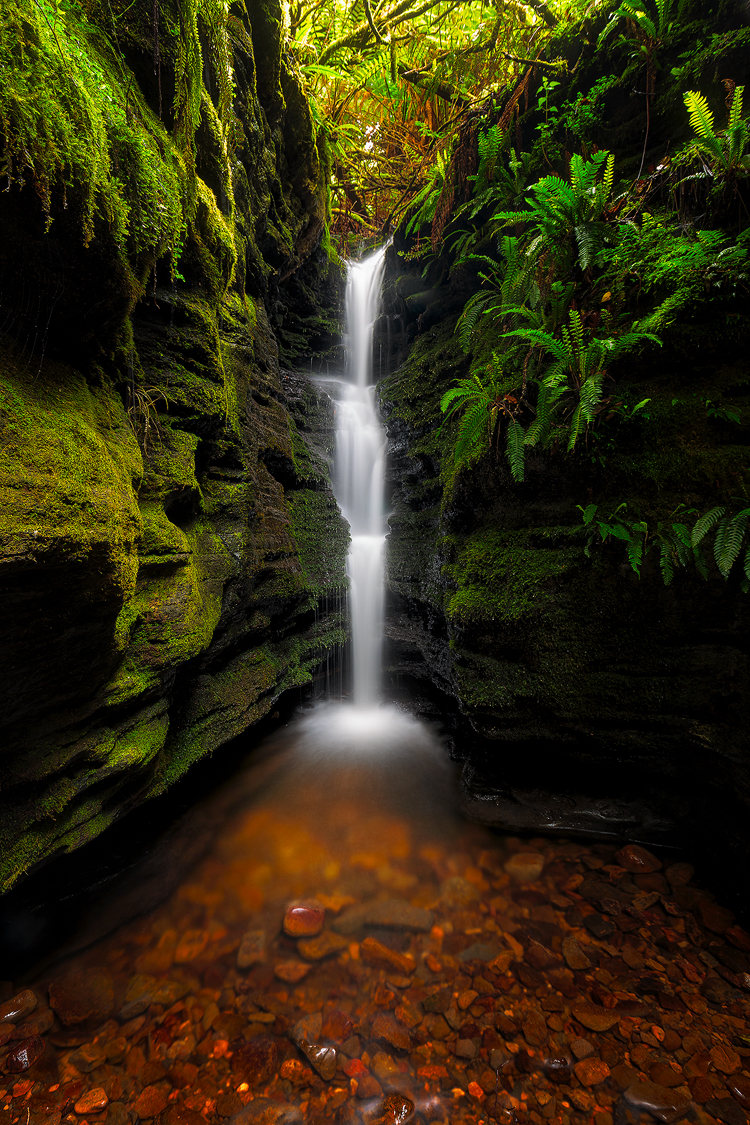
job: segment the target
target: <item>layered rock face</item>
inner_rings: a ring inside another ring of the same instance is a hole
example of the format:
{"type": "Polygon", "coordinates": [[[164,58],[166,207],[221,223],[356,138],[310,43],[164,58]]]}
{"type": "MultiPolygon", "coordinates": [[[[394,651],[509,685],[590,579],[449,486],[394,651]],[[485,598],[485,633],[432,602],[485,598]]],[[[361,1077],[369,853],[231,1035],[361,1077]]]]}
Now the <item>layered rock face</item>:
{"type": "Polygon", "coordinates": [[[282,59],[280,13],[272,3],[233,4],[227,21],[216,24],[211,5],[198,6],[186,31],[179,5],[160,4],[160,29],[148,4],[92,6],[80,25],[59,25],[56,46],[32,3],[9,4],[0,22],[3,51],[14,51],[13,83],[5,90],[3,151],[11,185],[0,206],[0,284],[4,322],[0,346],[0,570],[2,585],[0,816],[0,889],[41,860],[89,840],[133,806],[164,790],[196,760],[268,714],[283,691],[308,683],[323,658],[343,641],[342,593],[348,533],[329,488],[332,404],[309,383],[283,368],[307,349],[329,345],[340,292],[340,270],[319,247],[324,222],[325,174],[301,84],[282,59]],[[35,83],[46,123],[30,125],[23,117],[25,83],[35,83]],[[59,54],[76,52],[79,70],[61,68],[59,54]],[[286,318],[282,359],[274,327],[286,318]]]}
{"type": "MultiPolygon", "coordinates": [[[[455,755],[464,762],[464,793],[471,816],[513,831],[553,828],[568,832],[673,840],[703,833],[743,854],[750,793],[748,758],[750,668],[746,648],[750,609],[738,576],[728,583],[684,575],[666,589],[654,558],[637,579],[621,546],[597,549],[587,558],[578,505],[588,503],[595,480],[588,467],[542,456],[529,460],[526,483],[514,484],[504,459],[491,460],[446,487],[444,433],[438,433],[440,396],[467,367],[455,334],[455,299],[450,291],[433,296],[433,307],[445,313],[441,324],[419,335],[406,361],[381,384],[381,402],[389,435],[389,472],[392,500],[387,556],[387,659],[393,690],[410,696],[423,714],[443,721],[452,736],[455,755]]],[[[674,503],[709,504],[718,472],[728,488],[747,451],[705,428],[699,437],[677,420],[657,450],[635,446],[615,488],[667,491],[674,503]]],[[[739,350],[723,357],[727,391],[741,407],[745,359],[739,350]]],[[[674,367],[644,373],[644,394],[665,397],[673,393],[674,367]]],[[[714,368],[710,350],[692,370],[696,383],[714,368]]]]}
{"type": "MultiPolygon", "coordinates": [[[[626,501],[629,519],[646,509],[651,520],[693,521],[715,505],[747,506],[741,495],[748,468],[746,304],[706,299],[666,331],[657,362],[633,355],[612,369],[618,396],[648,401],[647,419],[601,431],[610,444],[575,453],[527,451],[525,482],[513,482],[503,448],[457,474],[453,465],[454,429],[441,425],[440,396],[471,368],[455,329],[463,307],[479,285],[475,269],[452,267],[448,253],[435,254],[427,267],[406,264],[397,252],[414,251],[399,235],[390,254],[380,338],[392,372],[379,386],[389,439],[391,512],[387,557],[388,662],[393,692],[411,697],[422,714],[444,721],[463,766],[464,798],[471,816],[513,831],[551,829],[572,833],[677,842],[702,837],[716,849],[732,848],[740,863],[749,855],[746,829],[750,798],[750,665],[747,649],[750,607],[739,565],[725,582],[715,569],[705,583],[695,570],[682,572],[665,588],[654,549],[637,578],[621,541],[587,541],[581,511],[594,501],[607,514],[626,501]],[[707,407],[720,401],[731,415],[718,416],[707,407]]],[[[690,136],[679,92],[686,79],[676,70],[658,81],[646,164],[653,165],[690,136]]],[[[616,154],[616,169],[639,166],[643,141],[641,107],[615,91],[603,143],[616,154]]],[[[689,80],[718,100],[717,67],[743,75],[745,64],[728,34],[726,55],[700,56],[689,80]]],[[[617,74],[617,61],[584,48],[584,62],[561,101],[608,70],[617,74]]],[[[517,148],[531,150],[539,117],[523,113],[515,136],[517,148]]]]}

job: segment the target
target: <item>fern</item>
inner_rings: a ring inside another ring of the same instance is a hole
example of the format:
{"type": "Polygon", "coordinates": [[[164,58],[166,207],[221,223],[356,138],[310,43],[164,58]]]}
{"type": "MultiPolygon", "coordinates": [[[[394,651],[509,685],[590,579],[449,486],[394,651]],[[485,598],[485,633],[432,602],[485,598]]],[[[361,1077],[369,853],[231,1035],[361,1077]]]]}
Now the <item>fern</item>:
{"type": "Polygon", "coordinates": [[[726,578],[741,551],[747,526],[750,509],[745,509],[732,517],[726,516],[722,519],[718,526],[714,543],[714,557],[721,574],[726,578]]]}
{"type": "Polygon", "coordinates": [[[725,507],[715,507],[697,520],[693,528],[691,535],[691,544],[693,548],[697,547],[709,531],[713,529],[725,513],[725,507]]]}
{"type": "Polygon", "coordinates": [[[517,482],[522,482],[524,478],[524,456],[525,432],[522,425],[515,420],[511,420],[508,427],[506,450],[507,457],[513,478],[517,482]]]}

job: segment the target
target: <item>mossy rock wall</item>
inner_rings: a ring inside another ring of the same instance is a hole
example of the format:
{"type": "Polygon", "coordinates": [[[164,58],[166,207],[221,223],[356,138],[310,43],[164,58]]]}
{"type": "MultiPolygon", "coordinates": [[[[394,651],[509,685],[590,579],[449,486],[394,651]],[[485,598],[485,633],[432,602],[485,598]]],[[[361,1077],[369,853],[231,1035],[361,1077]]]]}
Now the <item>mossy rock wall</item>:
{"type": "MultiPolygon", "coordinates": [[[[390,532],[387,542],[387,660],[393,693],[410,697],[423,715],[442,721],[463,764],[464,796],[472,816],[513,831],[548,830],[706,845],[748,860],[747,817],[750,810],[750,671],[750,595],[741,592],[741,566],[725,581],[714,567],[707,582],[694,571],[683,571],[665,588],[655,549],[637,577],[620,541],[598,544],[587,558],[581,510],[594,501],[607,513],[626,500],[631,515],[656,523],[722,505],[746,506],[750,433],[747,291],[725,298],[701,297],[664,330],[662,349],[636,354],[612,368],[618,396],[633,404],[650,399],[642,418],[610,426],[604,462],[584,442],[575,455],[529,450],[524,483],[515,483],[502,450],[457,473],[453,464],[454,430],[441,424],[440,398],[456,379],[468,375],[472,358],[461,347],[455,327],[467,299],[479,288],[475,268],[453,268],[447,253],[410,265],[414,242],[399,231],[389,255],[379,342],[389,356],[391,373],[379,386],[389,438],[390,532]],[[727,415],[711,414],[710,404],[722,403],[727,415]]],[[[661,61],[645,163],[653,166],[690,137],[681,89],[701,89],[721,115],[725,75],[744,80],[747,57],[739,48],[748,34],[728,7],[689,26],[694,46],[682,41],[661,61]]],[[[643,103],[617,88],[610,95],[596,141],[614,151],[623,185],[638,171],[644,139],[643,103]]],[[[595,53],[596,27],[588,39],[557,43],[551,54],[568,52],[570,71],[555,96],[559,104],[585,91],[603,74],[619,74],[629,63],[623,46],[595,53]]],[[[517,148],[531,151],[540,120],[533,92],[514,136],[517,148]]],[[[497,340],[474,340],[488,360],[497,340]]],[[[560,153],[571,138],[558,135],[560,153]]]]}
{"type": "Polygon", "coordinates": [[[284,63],[273,5],[236,3],[220,28],[208,21],[212,5],[196,5],[196,41],[181,46],[177,7],[161,3],[160,95],[154,70],[153,5],[72,5],[61,18],[54,42],[32,0],[17,0],[0,15],[0,49],[13,77],[4,88],[2,153],[12,174],[0,207],[0,285],[4,316],[0,348],[0,562],[3,625],[0,664],[4,693],[0,761],[0,891],[48,857],[89,841],[130,808],[167,789],[192,764],[271,712],[283,692],[309,686],[324,659],[344,641],[346,527],[330,490],[328,473],[333,439],[332,405],[311,383],[282,368],[275,329],[292,301],[299,314],[285,360],[330,343],[341,285],[340,270],[319,247],[325,219],[325,185],[312,121],[298,78],[284,63]],[[178,107],[181,50],[194,68],[192,93],[198,116],[186,127],[178,107]],[[232,68],[233,98],[229,108],[220,98],[222,58],[232,68]],[[36,80],[43,117],[29,114],[26,94],[36,80]],[[256,78],[253,41],[262,37],[263,70],[256,78]],[[68,74],[57,55],[75,57],[79,70],[68,74]],[[325,290],[327,299],[316,320],[315,296],[325,290]],[[59,87],[38,83],[57,75],[59,87]]]}

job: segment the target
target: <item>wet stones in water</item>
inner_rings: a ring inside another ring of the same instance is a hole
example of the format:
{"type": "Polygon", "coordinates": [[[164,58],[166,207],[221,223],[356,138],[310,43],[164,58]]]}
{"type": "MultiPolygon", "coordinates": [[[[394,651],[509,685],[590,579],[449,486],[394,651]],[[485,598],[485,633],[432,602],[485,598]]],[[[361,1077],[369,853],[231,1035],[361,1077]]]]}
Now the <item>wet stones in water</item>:
{"type": "Polygon", "coordinates": [[[266,958],[266,936],[264,930],[253,930],[243,934],[237,956],[237,967],[241,969],[248,968],[255,964],[264,962],[266,958]]]}
{"type": "Polygon", "coordinates": [[[323,927],[325,919],[325,907],[316,900],[312,899],[294,901],[287,906],[283,921],[284,932],[290,937],[311,937],[319,934],[323,927]]]}
{"type": "Polygon", "coordinates": [[[323,1020],[320,1033],[323,1040],[345,1044],[351,1037],[354,1025],[348,1014],[338,1009],[333,1009],[328,1012],[323,1020]]]}
{"type": "Polygon", "coordinates": [[[99,1087],[95,1087],[84,1094],[76,1101],[74,1108],[75,1112],[82,1115],[100,1112],[108,1106],[109,1099],[103,1088],[99,1087]]]}
{"type": "Polygon", "coordinates": [[[610,1075],[610,1069],[606,1062],[599,1058],[595,1057],[589,1057],[581,1060],[575,1064],[574,1071],[576,1076],[583,1086],[588,1087],[592,1087],[605,1081],[610,1075]]]}
{"type": "Polygon", "coordinates": [[[744,1109],[750,1110],[750,1078],[743,1075],[738,1075],[727,1078],[726,1082],[727,1088],[732,1095],[744,1109]]]}
{"type": "Polygon", "coordinates": [[[268,1098],[255,1098],[229,1120],[229,1125],[302,1125],[304,1119],[301,1110],[296,1106],[284,1103],[275,1102],[268,1098]]]}
{"type": "Polygon", "coordinates": [[[336,1049],[322,1042],[322,1014],[318,1012],[299,1020],[292,1030],[291,1039],[312,1065],[324,1081],[330,1081],[335,1075],[337,1064],[337,1053],[336,1049]]]}
{"type": "Polygon", "coordinates": [[[504,865],[504,870],[516,883],[530,883],[535,881],[541,876],[545,861],[544,856],[535,852],[528,853],[518,853],[510,857],[504,865]]]}
{"type": "Polygon", "coordinates": [[[360,945],[360,955],[362,960],[377,967],[395,971],[402,974],[412,974],[416,968],[416,962],[409,956],[391,949],[373,937],[368,936],[360,945]]]}
{"type": "Polygon", "coordinates": [[[591,1004],[578,1004],[573,1006],[572,1013],[576,1020],[590,1030],[598,1032],[606,1032],[621,1020],[621,1013],[591,1004]]]}
{"type": "Polygon", "coordinates": [[[649,1081],[632,1083],[625,1091],[624,1098],[634,1108],[648,1112],[658,1120],[667,1123],[675,1121],[685,1113],[690,1103],[690,1099],[678,1093],[672,1089],[649,1081]]]}
{"type": "Polygon", "coordinates": [[[251,1088],[268,1082],[276,1072],[278,1061],[278,1049],[274,1040],[263,1036],[257,1036],[237,1046],[233,1053],[231,1061],[232,1070],[240,1082],[246,1082],[251,1088]]]}
{"type": "Polygon", "coordinates": [[[365,903],[347,910],[332,922],[332,929],[341,934],[354,935],[364,927],[369,926],[415,932],[429,932],[434,924],[435,917],[433,912],[423,908],[412,906],[407,900],[394,899],[365,903]]]}
{"type": "Polygon", "coordinates": [[[34,991],[30,989],[26,989],[0,1005],[0,1023],[8,1022],[14,1024],[20,1022],[37,1008],[38,999],[34,991]]]}
{"type": "Polygon", "coordinates": [[[570,1043],[570,1049],[578,1060],[587,1058],[596,1054],[596,1049],[590,1041],[584,1038],[575,1038],[570,1043]]]}
{"type": "Polygon", "coordinates": [[[524,953],[524,960],[535,969],[541,971],[549,968],[555,965],[559,965],[559,960],[548,948],[533,940],[529,944],[524,953]]]}
{"type": "Polygon", "coordinates": [[[406,1052],[410,1050],[412,1045],[411,1036],[406,1028],[389,1014],[380,1011],[373,1020],[371,1030],[372,1037],[384,1041],[398,1050],[406,1052]]]}
{"type": "Polygon", "coordinates": [[[406,1125],[414,1118],[415,1108],[414,1103],[408,1098],[401,1094],[392,1094],[385,1098],[382,1104],[376,1109],[376,1116],[369,1121],[369,1125],[406,1125]]]}
{"type": "Polygon", "coordinates": [[[747,1125],[747,1116],[736,1100],[730,1097],[723,1098],[712,1098],[706,1101],[704,1107],[707,1113],[728,1125],[747,1125]]]}
{"type": "Polygon", "coordinates": [[[710,1050],[710,1058],[717,1070],[727,1075],[731,1075],[741,1069],[742,1061],[736,1051],[730,1046],[723,1044],[717,1044],[710,1050]]]}
{"type": "Polygon", "coordinates": [[[628,872],[635,873],[643,873],[659,871],[662,867],[661,861],[645,848],[635,844],[627,844],[615,854],[615,861],[628,872]]]}
{"type": "Polygon", "coordinates": [[[114,991],[112,976],[103,970],[79,970],[51,982],[49,988],[50,1006],[64,1025],[69,1026],[84,1023],[102,1023],[112,1015],[114,1008],[114,991]]]}
{"type": "Polygon", "coordinates": [[[274,964],[274,974],[278,979],[288,983],[297,983],[303,979],[309,972],[311,968],[310,964],[292,959],[274,964]]]}
{"type": "Polygon", "coordinates": [[[563,956],[569,968],[575,971],[582,971],[591,968],[591,961],[581,949],[576,939],[571,934],[563,938],[562,947],[563,956]]]}
{"type": "Polygon", "coordinates": [[[34,1065],[42,1056],[45,1050],[45,1043],[42,1038],[36,1036],[20,1041],[5,1057],[5,1068],[11,1073],[22,1073],[34,1065]]]}
{"type": "Polygon", "coordinates": [[[557,1084],[567,1084],[570,1080],[572,1070],[571,1061],[567,1056],[561,1055],[549,1057],[545,1064],[544,1071],[546,1076],[553,1082],[557,1084]]]}
{"type": "Polygon", "coordinates": [[[324,931],[315,937],[300,939],[297,944],[297,948],[301,956],[310,961],[317,961],[340,952],[348,946],[347,938],[332,931],[324,931]]]}

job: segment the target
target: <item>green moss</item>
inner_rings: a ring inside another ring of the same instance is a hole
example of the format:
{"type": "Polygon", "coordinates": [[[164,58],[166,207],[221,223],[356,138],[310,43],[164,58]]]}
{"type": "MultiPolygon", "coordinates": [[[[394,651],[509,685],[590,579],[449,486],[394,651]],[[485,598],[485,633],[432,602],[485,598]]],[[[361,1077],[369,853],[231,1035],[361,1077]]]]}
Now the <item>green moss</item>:
{"type": "Polygon", "coordinates": [[[118,398],[107,389],[92,390],[78,372],[59,364],[48,364],[35,382],[29,382],[25,372],[10,364],[7,355],[0,355],[0,440],[2,451],[0,463],[0,541],[8,552],[39,557],[58,543],[69,556],[103,547],[124,597],[134,588],[137,565],[134,549],[141,533],[141,520],[133,490],[142,475],[142,458],[118,398]]]}
{"type": "Polygon", "coordinates": [[[350,539],[348,527],[343,519],[331,494],[307,489],[296,489],[287,496],[287,503],[291,513],[292,526],[302,568],[308,587],[315,596],[341,594],[346,587],[347,581],[343,564],[350,539]]]}
{"type": "Polygon", "coordinates": [[[444,540],[454,559],[444,567],[443,573],[457,589],[446,597],[446,611],[449,621],[455,625],[482,622],[512,622],[539,609],[553,598],[552,580],[565,574],[582,559],[582,549],[566,542],[569,538],[568,529],[561,529],[563,545],[555,543],[553,530],[547,543],[534,531],[512,531],[491,527],[476,531],[463,540],[444,540]]]}

